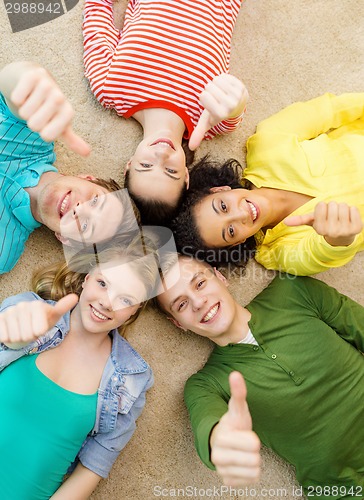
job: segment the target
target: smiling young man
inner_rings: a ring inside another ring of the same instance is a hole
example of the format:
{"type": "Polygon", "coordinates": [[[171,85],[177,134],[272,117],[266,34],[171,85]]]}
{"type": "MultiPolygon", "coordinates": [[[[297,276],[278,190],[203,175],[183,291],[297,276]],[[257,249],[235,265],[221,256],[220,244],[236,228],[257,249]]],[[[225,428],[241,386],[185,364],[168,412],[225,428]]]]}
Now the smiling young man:
{"type": "Polygon", "coordinates": [[[86,156],[90,150],[89,146],[73,132],[71,125],[73,109],[49,73],[44,69],[30,62],[18,62],[7,65],[0,73],[0,274],[10,271],[23,253],[25,243],[32,231],[43,224],[56,233],[57,238],[66,243],[72,240],[82,242],[88,241],[97,242],[113,236],[122,222],[124,212],[121,200],[117,193],[107,193],[121,189],[114,181],[106,181],[90,176],[69,176],[60,174],[54,166],[55,157],[53,140],[59,137],[76,153],[86,156]]]}
{"type": "Polygon", "coordinates": [[[245,308],[236,302],[227,290],[227,283],[221,274],[204,263],[187,257],[180,257],[166,275],[169,280],[177,279],[177,284],[160,292],[157,303],[177,327],[190,330],[215,342],[216,346],[204,367],[186,382],[185,396],[199,456],[208,467],[216,469],[226,484],[236,486],[248,485],[259,477],[259,440],[295,467],[298,480],[309,496],[335,499],[363,497],[364,493],[364,352],[364,308],[319,280],[280,274],[245,308]]]}

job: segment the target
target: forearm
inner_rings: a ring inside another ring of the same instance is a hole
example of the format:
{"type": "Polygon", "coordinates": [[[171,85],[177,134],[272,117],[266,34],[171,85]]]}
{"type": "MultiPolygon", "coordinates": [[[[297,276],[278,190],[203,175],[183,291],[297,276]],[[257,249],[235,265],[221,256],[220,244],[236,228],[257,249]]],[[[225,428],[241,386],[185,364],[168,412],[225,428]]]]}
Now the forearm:
{"type": "Polygon", "coordinates": [[[90,470],[86,468],[80,463],[79,463],[71,475],[60,487],[51,498],[51,500],[87,500],[95,489],[102,478],[90,470]]]}

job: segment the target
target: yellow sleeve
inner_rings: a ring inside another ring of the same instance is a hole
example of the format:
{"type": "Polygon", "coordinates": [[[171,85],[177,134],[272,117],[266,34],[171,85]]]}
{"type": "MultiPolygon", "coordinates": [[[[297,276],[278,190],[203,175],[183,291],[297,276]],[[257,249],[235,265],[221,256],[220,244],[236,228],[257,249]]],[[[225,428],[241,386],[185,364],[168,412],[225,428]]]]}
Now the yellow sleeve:
{"type": "Polygon", "coordinates": [[[364,238],[363,232],[357,235],[353,243],[348,246],[340,246],[334,247],[328,244],[323,236],[319,235],[311,228],[309,228],[305,237],[298,239],[291,235],[281,237],[269,244],[263,243],[258,249],[255,260],[268,269],[272,269],[287,272],[291,274],[304,276],[311,275],[321,272],[331,268],[340,267],[351,261],[358,251],[362,250],[364,238]]]}
{"type": "Polygon", "coordinates": [[[322,96],[305,102],[298,102],[287,107],[286,108],[258,124],[257,129],[257,133],[262,132],[282,132],[297,135],[299,141],[311,139],[332,129],[336,129],[345,124],[351,123],[364,116],[364,93],[349,93],[338,96],[328,93],[322,96]]]}

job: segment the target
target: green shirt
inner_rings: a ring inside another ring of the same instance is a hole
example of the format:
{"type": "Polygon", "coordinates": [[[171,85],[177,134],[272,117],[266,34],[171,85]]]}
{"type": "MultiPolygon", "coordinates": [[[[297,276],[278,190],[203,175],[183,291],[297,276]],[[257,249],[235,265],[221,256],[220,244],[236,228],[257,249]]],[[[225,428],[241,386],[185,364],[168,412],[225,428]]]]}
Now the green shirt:
{"type": "MultiPolygon", "coordinates": [[[[226,411],[230,395],[228,380],[229,373],[235,369],[243,374],[247,387],[247,399],[253,422],[253,428],[263,443],[296,467],[297,479],[306,489],[310,486],[358,486],[362,497],[364,482],[364,357],[358,350],[364,351],[364,308],[320,281],[312,278],[280,275],[246,307],[252,313],[249,325],[259,345],[233,344],[215,348],[203,369],[188,380],[185,389],[185,399],[190,415],[197,450],[204,463],[211,468],[209,438],[212,428],[226,411]]],[[[344,494],[328,498],[345,498],[344,494]]]]}

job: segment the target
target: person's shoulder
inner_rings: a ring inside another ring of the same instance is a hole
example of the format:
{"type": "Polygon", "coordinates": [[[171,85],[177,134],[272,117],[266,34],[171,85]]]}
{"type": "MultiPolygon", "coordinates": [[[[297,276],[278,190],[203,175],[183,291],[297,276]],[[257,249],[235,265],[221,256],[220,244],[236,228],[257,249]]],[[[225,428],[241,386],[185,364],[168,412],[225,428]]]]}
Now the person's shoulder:
{"type": "Polygon", "coordinates": [[[26,302],[39,300],[44,301],[40,296],[33,292],[29,291],[28,292],[24,292],[7,298],[3,301],[0,307],[0,311],[2,311],[9,307],[10,307],[22,302],[26,302]]]}
{"type": "Polygon", "coordinates": [[[111,355],[114,361],[122,372],[128,374],[134,374],[148,372],[152,371],[150,366],[138,352],[137,350],[133,348],[129,342],[119,334],[118,330],[112,330],[110,333],[112,337],[112,351],[111,355]]]}

